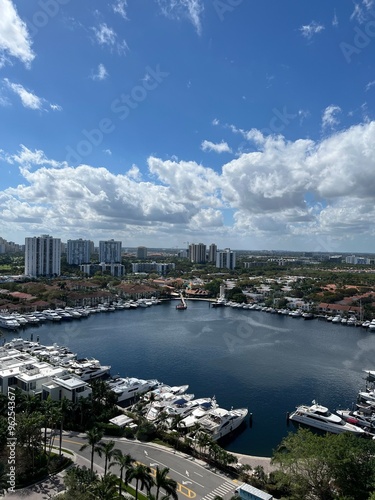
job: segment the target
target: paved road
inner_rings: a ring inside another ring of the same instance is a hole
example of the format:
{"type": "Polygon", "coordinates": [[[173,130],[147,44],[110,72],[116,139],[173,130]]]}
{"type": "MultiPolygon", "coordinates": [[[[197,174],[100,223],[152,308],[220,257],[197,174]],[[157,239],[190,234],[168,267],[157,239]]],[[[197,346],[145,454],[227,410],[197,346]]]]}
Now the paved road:
{"type": "MultiPolygon", "coordinates": [[[[129,454],[138,461],[149,466],[153,472],[157,466],[161,468],[168,467],[170,471],[169,475],[178,482],[178,499],[214,500],[215,495],[219,495],[228,500],[234,493],[237,483],[212,469],[206,464],[187,455],[150,443],[142,443],[121,438],[116,440],[116,447],[129,454]]],[[[46,500],[52,498],[59,491],[63,490],[63,478],[65,471],[48,480],[15,493],[9,493],[5,494],[5,499],[19,500],[46,500]]],[[[75,453],[75,461],[78,465],[90,467],[90,446],[80,452],[80,447],[87,442],[84,434],[64,432],[63,448],[71,450],[75,453]]],[[[101,475],[104,471],[104,459],[95,454],[95,459],[94,469],[101,475]]],[[[117,469],[113,466],[112,473],[118,473],[117,469]]]]}
{"type": "MultiPolygon", "coordinates": [[[[125,453],[129,453],[134,459],[150,467],[153,472],[157,466],[160,468],[168,467],[170,471],[169,475],[178,482],[178,494],[181,499],[191,498],[209,500],[213,499],[215,495],[219,495],[229,499],[233,494],[237,483],[210,468],[202,461],[193,459],[189,456],[151,443],[143,443],[122,439],[116,440],[116,447],[120,449],[125,453]]],[[[76,435],[65,436],[63,446],[73,451],[82,457],[86,464],[89,465],[90,452],[89,448],[81,452],[79,450],[81,446],[86,440],[80,436],[76,435]]],[[[102,468],[97,471],[101,472],[104,465],[104,457],[100,458],[96,454],[95,459],[95,464],[102,468]]],[[[112,472],[117,473],[117,469],[114,467],[112,472]]]]}

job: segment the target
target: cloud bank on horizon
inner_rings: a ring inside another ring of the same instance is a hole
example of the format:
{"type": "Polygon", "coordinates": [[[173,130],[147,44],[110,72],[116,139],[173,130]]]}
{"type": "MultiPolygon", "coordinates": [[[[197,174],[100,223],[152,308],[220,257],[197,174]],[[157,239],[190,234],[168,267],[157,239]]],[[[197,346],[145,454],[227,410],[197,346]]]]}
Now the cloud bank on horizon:
{"type": "Polygon", "coordinates": [[[31,6],[15,0],[0,0],[0,102],[0,197],[1,237],[22,243],[25,236],[48,233],[60,238],[121,239],[125,246],[183,247],[187,241],[201,241],[239,249],[276,249],[337,252],[341,251],[372,252],[375,233],[375,121],[373,117],[375,68],[371,59],[375,18],[372,2],[367,0],[345,7],[338,0],[333,7],[318,0],[309,16],[291,0],[282,7],[269,0],[259,5],[228,1],[205,3],[199,0],[154,0],[151,9],[149,0],[116,0],[105,6],[96,0],[80,2],[56,0],[31,6]],[[275,22],[267,15],[272,4],[275,22]]]}

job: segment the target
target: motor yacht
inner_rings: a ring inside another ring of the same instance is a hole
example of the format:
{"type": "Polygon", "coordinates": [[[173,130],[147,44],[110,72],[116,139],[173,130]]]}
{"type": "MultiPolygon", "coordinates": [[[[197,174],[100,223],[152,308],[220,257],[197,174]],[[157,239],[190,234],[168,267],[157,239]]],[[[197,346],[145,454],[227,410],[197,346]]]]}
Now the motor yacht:
{"type": "Polygon", "coordinates": [[[0,317],[0,329],[5,328],[3,329],[12,330],[17,330],[21,326],[19,322],[18,321],[7,314],[1,314],[0,317]]]}
{"type": "Polygon", "coordinates": [[[244,408],[228,410],[218,407],[207,412],[202,418],[197,421],[203,432],[206,432],[214,441],[218,440],[239,427],[246,417],[248,413],[248,409],[244,408]]]}
{"type": "Polygon", "coordinates": [[[127,377],[125,378],[119,377],[117,378],[108,380],[107,383],[110,389],[116,394],[117,398],[117,402],[125,401],[135,396],[146,392],[158,385],[160,383],[156,380],[145,380],[134,377],[127,377]]]}
{"type": "Polygon", "coordinates": [[[75,360],[71,360],[66,366],[68,370],[74,373],[79,376],[82,380],[87,381],[98,378],[102,378],[108,375],[110,371],[111,367],[110,365],[101,365],[99,361],[95,359],[84,358],[84,359],[75,360]]]}
{"type": "Polygon", "coordinates": [[[375,417],[372,415],[367,415],[363,412],[356,410],[352,410],[346,409],[348,410],[337,410],[336,413],[345,421],[373,432],[375,428],[375,417]]]}
{"type": "Polygon", "coordinates": [[[289,420],[328,432],[337,434],[345,432],[350,432],[359,435],[364,435],[364,430],[360,427],[344,421],[339,415],[331,413],[326,406],[319,405],[314,400],[311,406],[303,405],[298,406],[296,410],[289,416],[289,420]]]}

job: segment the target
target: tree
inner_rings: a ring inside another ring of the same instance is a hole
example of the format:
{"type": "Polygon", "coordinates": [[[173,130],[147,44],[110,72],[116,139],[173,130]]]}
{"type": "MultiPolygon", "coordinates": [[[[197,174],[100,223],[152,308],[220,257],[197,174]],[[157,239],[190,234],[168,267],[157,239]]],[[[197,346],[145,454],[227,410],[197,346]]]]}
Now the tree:
{"type": "Polygon", "coordinates": [[[114,451],[115,441],[112,440],[107,442],[99,444],[99,450],[100,448],[99,456],[104,455],[105,459],[104,476],[106,476],[107,475],[108,461],[110,461],[114,453],[114,451]]]}
{"type": "Polygon", "coordinates": [[[89,489],[90,497],[96,500],[112,500],[121,498],[117,491],[117,480],[115,475],[108,474],[100,478],[99,478],[92,482],[89,489]]]}
{"type": "Polygon", "coordinates": [[[325,437],[314,434],[310,430],[299,429],[297,433],[290,433],[282,442],[272,458],[273,462],[279,464],[281,468],[289,477],[289,485],[292,496],[300,498],[318,498],[324,500],[330,500],[334,498],[341,498],[347,500],[366,500],[373,491],[375,482],[375,444],[372,440],[360,439],[356,436],[346,433],[338,435],[328,433],[325,437]]]}
{"type": "Polygon", "coordinates": [[[138,499],[138,489],[140,483],[141,489],[146,488],[147,492],[149,492],[153,484],[153,479],[151,475],[151,470],[148,466],[141,464],[137,463],[135,466],[127,470],[126,477],[126,482],[130,482],[132,480],[136,480],[136,493],[135,498],[138,499]]]}
{"type": "Polygon", "coordinates": [[[98,428],[95,427],[88,431],[87,432],[88,443],[82,445],[80,449],[81,451],[85,449],[89,446],[91,447],[91,468],[90,468],[92,476],[94,475],[93,471],[94,457],[95,452],[101,453],[101,449],[98,445],[100,442],[103,436],[103,432],[98,429],[98,428]]]}
{"type": "Polygon", "coordinates": [[[73,500],[78,499],[82,500],[90,499],[88,490],[90,486],[93,481],[93,475],[90,470],[85,467],[74,466],[69,468],[64,478],[64,484],[68,492],[64,496],[64,500],[73,500]]]}
{"type": "MultiPolygon", "coordinates": [[[[129,454],[125,454],[119,449],[114,449],[113,455],[115,460],[109,464],[109,469],[114,465],[118,465],[120,470],[120,474],[119,495],[121,498],[122,494],[122,485],[124,476],[124,472],[131,468],[135,461],[129,454]]],[[[126,482],[127,485],[127,479],[126,482]]],[[[126,474],[125,477],[126,479],[126,474]]]]}
{"type": "Polygon", "coordinates": [[[166,468],[161,469],[160,470],[158,466],[156,469],[156,473],[154,481],[156,488],[156,500],[159,498],[159,493],[160,489],[165,490],[166,494],[170,496],[175,500],[179,499],[178,498],[177,491],[177,482],[173,479],[167,476],[169,472],[169,468],[166,468]]]}

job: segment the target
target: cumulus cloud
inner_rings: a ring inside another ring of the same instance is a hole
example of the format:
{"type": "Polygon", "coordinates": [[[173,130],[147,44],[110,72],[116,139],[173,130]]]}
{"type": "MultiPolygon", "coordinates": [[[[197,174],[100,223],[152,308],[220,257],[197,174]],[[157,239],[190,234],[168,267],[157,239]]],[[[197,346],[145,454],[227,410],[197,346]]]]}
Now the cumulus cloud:
{"type": "MultiPolygon", "coordinates": [[[[163,159],[152,156],[147,159],[147,172],[142,174],[140,168],[134,164],[125,174],[113,174],[108,169],[83,165],[73,168],[66,163],[50,159],[40,150],[31,150],[23,145],[16,155],[1,151],[0,160],[18,166],[23,180],[19,186],[0,192],[0,217],[5,225],[17,225],[27,232],[32,228],[37,233],[52,229],[56,233],[73,234],[107,234],[125,231],[127,235],[172,234],[193,234],[213,234],[240,242],[258,236],[284,242],[290,246],[298,239],[316,249],[329,250],[337,242],[359,237],[372,239],[375,235],[375,120],[332,133],[318,141],[303,139],[288,141],[282,135],[267,136],[252,152],[244,154],[226,163],[217,171],[192,161],[163,159]]],[[[256,136],[254,129],[249,136],[256,136]]]]}
{"type": "Polygon", "coordinates": [[[32,42],[25,23],[21,19],[18,14],[16,9],[11,0],[0,0],[0,10],[1,14],[0,19],[0,67],[4,65],[8,60],[8,56],[13,57],[18,59],[25,64],[26,67],[30,67],[31,62],[35,59],[35,54],[31,48],[32,42]]]}
{"type": "Polygon", "coordinates": [[[201,34],[202,30],[201,17],[203,13],[204,9],[203,0],[157,0],[162,13],[167,17],[174,19],[188,18],[195,28],[198,34],[201,34]]]}
{"type": "Polygon", "coordinates": [[[214,143],[210,141],[204,140],[201,144],[201,149],[204,151],[213,151],[217,153],[230,152],[228,153],[232,152],[231,148],[229,146],[226,142],[223,141],[219,143],[214,143]]]}
{"type": "Polygon", "coordinates": [[[301,32],[302,36],[309,40],[311,40],[314,35],[319,33],[325,29],[323,25],[316,22],[317,21],[312,21],[310,24],[306,25],[302,25],[299,29],[300,33],[301,32]]]}
{"type": "Polygon", "coordinates": [[[336,105],[329,105],[324,111],[322,117],[322,125],[323,129],[328,128],[333,128],[340,123],[338,116],[341,112],[342,111],[340,107],[336,105]]]}

